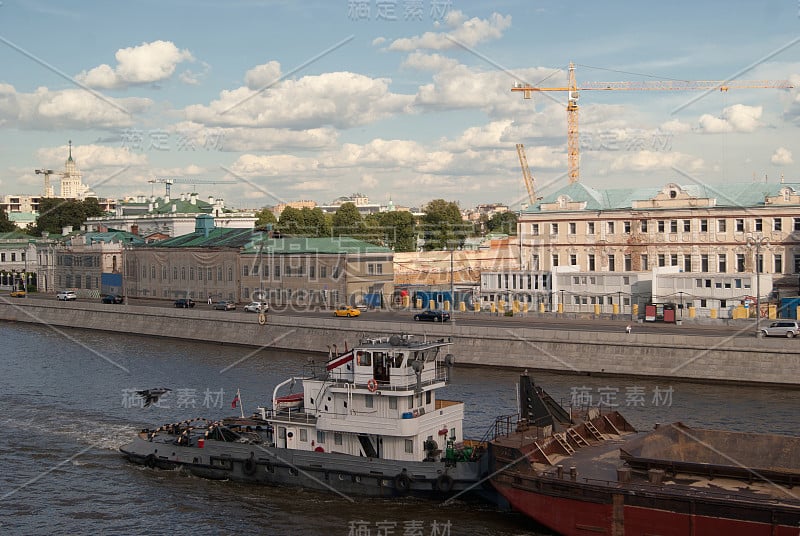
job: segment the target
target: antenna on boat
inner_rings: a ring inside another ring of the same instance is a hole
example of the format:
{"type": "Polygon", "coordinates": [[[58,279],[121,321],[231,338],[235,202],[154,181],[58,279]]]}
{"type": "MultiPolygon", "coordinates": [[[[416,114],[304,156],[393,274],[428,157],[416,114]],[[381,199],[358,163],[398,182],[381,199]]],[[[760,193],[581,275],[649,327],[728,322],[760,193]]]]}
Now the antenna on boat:
{"type": "Polygon", "coordinates": [[[419,360],[414,359],[410,363],[416,375],[416,392],[419,393],[422,391],[421,382],[421,374],[424,367],[424,362],[419,360]]]}

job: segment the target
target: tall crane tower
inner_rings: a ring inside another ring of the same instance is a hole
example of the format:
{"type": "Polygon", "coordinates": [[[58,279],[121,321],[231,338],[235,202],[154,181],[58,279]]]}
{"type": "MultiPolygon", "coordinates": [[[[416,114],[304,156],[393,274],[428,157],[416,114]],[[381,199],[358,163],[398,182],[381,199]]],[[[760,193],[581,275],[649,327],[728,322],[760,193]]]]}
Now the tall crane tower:
{"type": "Polygon", "coordinates": [[[36,169],[35,172],[37,174],[44,174],[44,193],[43,197],[47,198],[54,197],[54,192],[50,180],[50,175],[55,173],[53,170],[44,168],[42,169],[36,169]]]}
{"type": "Polygon", "coordinates": [[[207,180],[188,178],[154,178],[147,181],[150,183],[163,183],[165,186],[165,195],[170,197],[171,189],[171,185],[177,183],[197,185],[198,184],[233,184],[237,182],[232,180],[207,180]]]}
{"type": "Polygon", "coordinates": [[[535,204],[537,200],[535,193],[534,183],[534,179],[529,169],[529,168],[523,144],[516,144],[516,147],[520,163],[522,169],[523,177],[528,194],[530,206],[535,204]]]}
{"type": "Polygon", "coordinates": [[[580,173],[580,157],[578,119],[578,107],[579,91],[586,91],[640,90],[644,91],[661,90],[669,91],[684,90],[717,90],[726,92],[730,89],[772,88],[777,89],[790,89],[794,87],[786,80],[776,81],[764,80],[756,81],[732,80],[704,81],[683,81],[679,80],[628,82],[593,82],[585,83],[578,87],[575,75],[575,64],[570,61],[568,73],[568,85],[560,87],[539,87],[518,83],[511,88],[512,92],[522,92],[524,99],[530,99],[535,92],[567,91],[568,139],[568,174],[570,183],[578,182],[580,173]]]}

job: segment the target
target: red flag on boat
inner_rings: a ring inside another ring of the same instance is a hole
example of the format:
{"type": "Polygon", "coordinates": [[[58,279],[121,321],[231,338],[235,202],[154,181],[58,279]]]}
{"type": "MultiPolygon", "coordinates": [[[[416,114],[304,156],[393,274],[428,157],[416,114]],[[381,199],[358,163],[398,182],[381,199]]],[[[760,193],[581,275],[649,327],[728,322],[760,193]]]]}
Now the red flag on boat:
{"type": "Polygon", "coordinates": [[[351,351],[336,357],[330,360],[326,364],[326,370],[329,372],[352,361],[355,353],[351,350],[351,351]]]}
{"type": "Polygon", "coordinates": [[[231,408],[234,409],[236,408],[240,400],[238,390],[237,393],[235,397],[231,403],[231,408]]]}

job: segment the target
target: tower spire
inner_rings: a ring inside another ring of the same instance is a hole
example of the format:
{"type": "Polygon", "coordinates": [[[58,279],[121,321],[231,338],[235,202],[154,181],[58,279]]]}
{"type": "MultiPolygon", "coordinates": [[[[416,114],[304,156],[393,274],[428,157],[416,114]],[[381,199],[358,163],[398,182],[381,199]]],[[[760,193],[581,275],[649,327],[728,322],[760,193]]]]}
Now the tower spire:
{"type": "Polygon", "coordinates": [[[69,159],[71,162],[72,158],[72,151],[71,153],[72,143],[70,139],[69,141],[69,159]]]}

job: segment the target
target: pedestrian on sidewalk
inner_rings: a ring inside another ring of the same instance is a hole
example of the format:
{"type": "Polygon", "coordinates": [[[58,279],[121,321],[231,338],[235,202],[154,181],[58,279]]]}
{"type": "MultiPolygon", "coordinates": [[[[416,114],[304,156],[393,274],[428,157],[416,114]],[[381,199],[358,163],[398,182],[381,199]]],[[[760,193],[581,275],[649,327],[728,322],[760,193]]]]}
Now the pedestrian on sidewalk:
{"type": "Polygon", "coordinates": [[[632,328],[631,324],[628,324],[625,329],[626,330],[626,334],[630,334],[632,330],[632,328]]]}
{"type": "Polygon", "coordinates": [[[210,294],[208,297],[208,302],[207,302],[210,306],[213,302],[212,301],[212,298],[210,294]]]}

